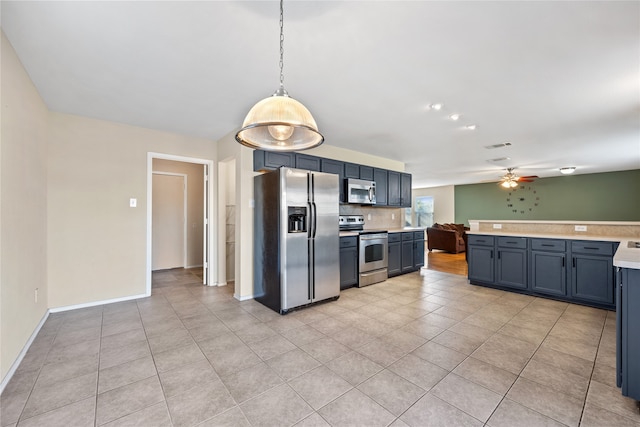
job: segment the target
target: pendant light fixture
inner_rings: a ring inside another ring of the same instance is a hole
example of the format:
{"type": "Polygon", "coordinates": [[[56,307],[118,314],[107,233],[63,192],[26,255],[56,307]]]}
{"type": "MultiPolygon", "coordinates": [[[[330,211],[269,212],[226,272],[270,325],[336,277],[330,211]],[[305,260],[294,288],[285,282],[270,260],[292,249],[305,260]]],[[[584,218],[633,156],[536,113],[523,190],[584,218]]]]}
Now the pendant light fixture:
{"type": "Polygon", "coordinates": [[[315,121],[308,109],[302,104],[289,96],[284,87],[283,60],[284,53],[283,44],[284,40],[283,23],[283,0],[280,0],[280,85],[273,95],[260,101],[253,106],[247,115],[240,130],[235,137],[238,142],[251,148],[272,151],[297,151],[309,149],[323,144],[324,138],[319,132],[315,121]]]}

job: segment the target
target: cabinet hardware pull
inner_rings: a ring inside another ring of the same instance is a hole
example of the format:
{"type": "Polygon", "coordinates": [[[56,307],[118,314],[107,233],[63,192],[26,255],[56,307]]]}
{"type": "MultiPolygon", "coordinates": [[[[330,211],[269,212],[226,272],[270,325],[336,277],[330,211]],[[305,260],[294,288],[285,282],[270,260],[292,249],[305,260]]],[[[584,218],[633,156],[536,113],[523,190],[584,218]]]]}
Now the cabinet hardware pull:
{"type": "Polygon", "coordinates": [[[576,268],[576,258],[574,257],[572,257],[572,267],[575,268],[576,268]]]}
{"type": "Polygon", "coordinates": [[[492,249],[490,252],[490,258],[492,258],[493,260],[494,254],[493,250],[492,249]]]}
{"type": "Polygon", "coordinates": [[[516,244],[519,242],[515,242],[509,241],[505,243],[509,244],[516,244]]]}
{"type": "Polygon", "coordinates": [[[586,247],[585,245],[584,249],[587,250],[599,250],[599,248],[597,247],[586,247]]]}
{"type": "Polygon", "coordinates": [[[562,266],[564,269],[565,265],[565,258],[563,255],[562,260],[562,266]]]}
{"type": "Polygon", "coordinates": [[[551,244],[541,244],[541,246],[548,247],[552,247],[556,245],[551,244]]]}
{"type": "Polygon", "coordinates": [[[501,251],[499,251],[497,252],[498,258],[499,259],[501,259],[501,251]]]}

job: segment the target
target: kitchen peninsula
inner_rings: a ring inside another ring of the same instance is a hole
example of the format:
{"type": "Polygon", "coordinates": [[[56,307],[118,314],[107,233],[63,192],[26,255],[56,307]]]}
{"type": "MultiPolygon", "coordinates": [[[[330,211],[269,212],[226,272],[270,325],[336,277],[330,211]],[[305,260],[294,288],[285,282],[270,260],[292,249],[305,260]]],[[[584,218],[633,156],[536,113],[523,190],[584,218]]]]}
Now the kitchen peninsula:
{"type": "Polygon", "coordinates": [[[473,284],[487,286],[609,309],[615,309],[615,282],[614,260],[630,261],[634,256],[627,247],[629,241],[640,240],[640,222],[598,221],[518,221],[496,220],[470,220],[468,243],[469,281],[473,284]]]}

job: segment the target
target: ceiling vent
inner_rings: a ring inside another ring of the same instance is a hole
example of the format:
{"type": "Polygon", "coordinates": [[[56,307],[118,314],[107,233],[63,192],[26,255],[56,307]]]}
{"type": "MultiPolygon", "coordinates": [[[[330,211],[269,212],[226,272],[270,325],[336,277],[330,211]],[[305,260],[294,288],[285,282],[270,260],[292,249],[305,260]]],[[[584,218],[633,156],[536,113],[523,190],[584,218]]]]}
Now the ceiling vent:
{"type": "Polygon", "coordinates": [[[510,142],[507,142],[503,143],[497,144],[485,146],[486,149],[495,149],[504,147],[508,147],[512,145],[510,142]]]}

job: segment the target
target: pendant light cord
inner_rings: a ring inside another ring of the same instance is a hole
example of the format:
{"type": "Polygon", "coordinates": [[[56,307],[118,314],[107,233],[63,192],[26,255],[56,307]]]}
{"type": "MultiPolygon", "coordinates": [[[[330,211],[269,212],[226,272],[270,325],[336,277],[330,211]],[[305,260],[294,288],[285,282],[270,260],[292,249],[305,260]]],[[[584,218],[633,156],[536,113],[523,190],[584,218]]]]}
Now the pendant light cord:
{"type": "Polygon", "coordinates": [[[283,0],[280,0],[280,58],[279,62],[280,74],[280,87],[284,89],[283,60],[284,50],[283,45],[284,41],[283,22],[283,0]]]}

